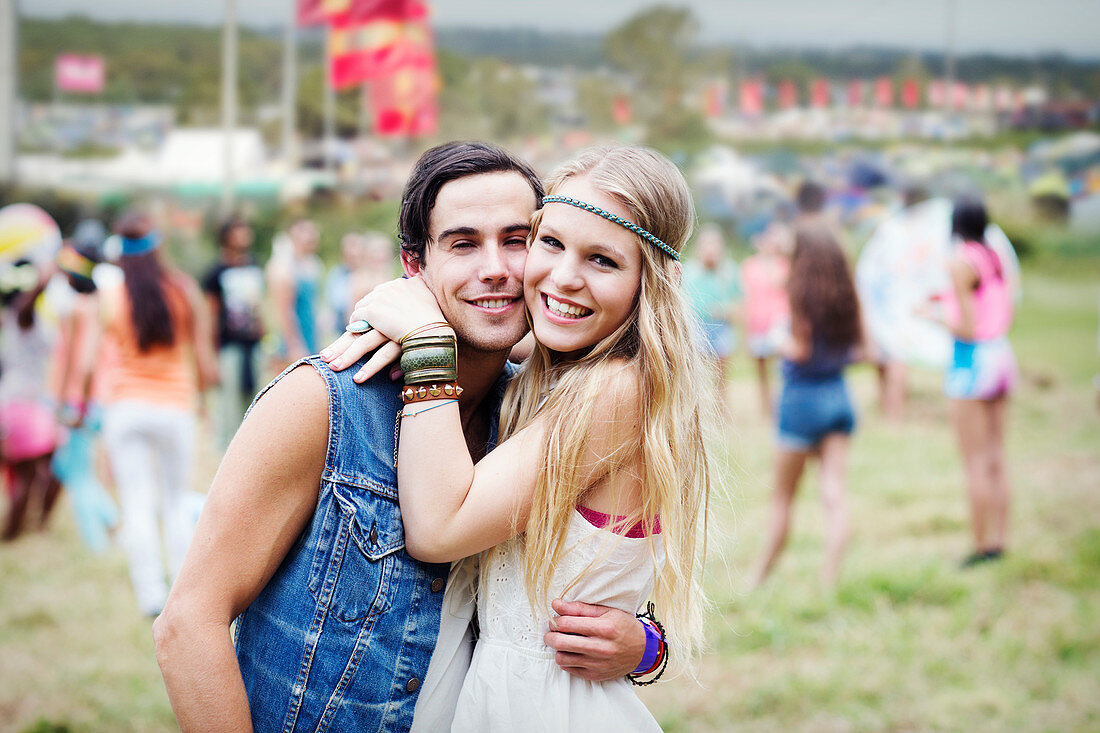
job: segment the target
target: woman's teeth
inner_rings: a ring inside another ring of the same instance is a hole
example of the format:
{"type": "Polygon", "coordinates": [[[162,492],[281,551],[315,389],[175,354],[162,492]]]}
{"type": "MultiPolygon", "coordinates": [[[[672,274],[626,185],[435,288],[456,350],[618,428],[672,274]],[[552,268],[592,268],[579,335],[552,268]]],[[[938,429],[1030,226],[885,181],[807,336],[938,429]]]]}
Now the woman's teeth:
{"type": "Polygon", "coordinates": [[[593,311],[590,309],[575,305],[563,303],[547,295],[547,304],[550,311],[560,316],[577,318],[585,316],[593,311]]]}

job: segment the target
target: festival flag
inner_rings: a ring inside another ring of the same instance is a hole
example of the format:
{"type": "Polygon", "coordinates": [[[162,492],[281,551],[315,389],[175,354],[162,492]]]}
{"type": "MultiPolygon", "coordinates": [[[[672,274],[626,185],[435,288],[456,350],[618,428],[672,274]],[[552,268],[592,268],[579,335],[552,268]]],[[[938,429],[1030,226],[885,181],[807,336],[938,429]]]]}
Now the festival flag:
{"type": "Polygon", "coordinates": [[[963,109],[967,106],[967,102],[969,97],[969,86],[963,82],[955,82],[952,90],[951,103],[952,109],[959,110],[963,109]]]}
{"type": "Polygon", "coordinates": [[[982,111],[989,111],[992,107],[992,95],[990,87],[986,84],[978,84],[972,89],[971,102],[972,108],[982,111]]]}
{"type": "Polygon", "coordinates": [[[763,83],[759,80],[746,80],[742,82],[740,92],[740,105],[742,114],[755,116],[760,115],[763,111],[763,83]]]}
{"type": "Polygon", "coordinates": [[[105,64],[102,56],[95,55],[85,56],[74,54],[60,54],[55,61],[55,85],[58,90],[62,91],[84,93],[101,93],[105,85],[105,64]]]}
{"type": "Polygon", "coordinates": [[[797,104],[797,88],[793,81],[789,79],[785,79],[780,82],[778,89],[778,104],[780,108],[785,109],[794,108],[797,104]]]}
{"type": "Polygon", "coordinates": [[[342,89],[385,76],[401,68],[412,66],[434,68],[434,58],[430,28],[420,21],[409,22],[389,20],[380,20],[363,23],[339,17],[332,21],[329,34],[330,82],[335,89],[342,89]]]}
{"type": "Polygon", "coordinates": [[[612,116],[617,125],[624,126],[630,124],[632,120],[632,109],[630,101],[627,95],[623,94],[619,94],[614,97],[612,105],[612,116]]]}
{"type": "Polygon", "coordinates": [[[317,25],[325,23],[328,19],[324,8],[324,0],[297,0],[296,11],[296,20],[298,26],[308,26],[317,25]]]}
{"type": "Polygon", "coordinates": [[[346,24],[350,23],[380,20],[409,21],[423,21],[427,19],[428,10],[423,0],[320,0],[325,14],[329,21],[338,21],[346,24]]]}
{"type": "Polygon", "coordinates": [[[368,101],[373,114],[375,133],[380,136],[393,137],[416,137],[435,134],[438,121],[438,92],[441,85],[434,64],[429,65],[413,64],[405,65],[392,73],[371,81],[367,85],[368,101]]]}
{"type": "Polygon", "coordinates": [[[944,81],[940,80],[934,80],[929,84],[928,91],[929,105],[934,108],[938,108],[943,106],[946,100],[946,85],[944,81]]]}
{"type": "Polygon", "coordinates": [[[892,107],[894,99],[894,90],[892,80],[888,77],[883,76],[876,79],[874,86],[874,96],[876,106],[884,108],[892,107]]]}
{"type": "Polygon", "coordinates": [[[903,82],[902,86],[901,97],[902,105],[908,109],[912,109],[918,106],[920,101],[920,88],[916,79],[912,78],[906,78],[903,82]]]}
{"type": "Polygon", "coordinates": [[[706,85],[703,91],[703,111],[707,118],[714,119],[721,117],[725,109],[726,103],[727,90],[723,81],[715,81],[706,85]]]}
{"type": "Polygon", "coordinates": [[[823,79],[817,79],[812,82],[810,97],[812,106],[818,108],[823,108],[828,106],[829,102],[830,92],[828,82],[823,79]]]}
{"type": "Polygon", "coordinates": [[[847,100],[848,107],[862,107],[864,99],[864,82],[861,80],[853,80],[848,83],[847,100]]]}

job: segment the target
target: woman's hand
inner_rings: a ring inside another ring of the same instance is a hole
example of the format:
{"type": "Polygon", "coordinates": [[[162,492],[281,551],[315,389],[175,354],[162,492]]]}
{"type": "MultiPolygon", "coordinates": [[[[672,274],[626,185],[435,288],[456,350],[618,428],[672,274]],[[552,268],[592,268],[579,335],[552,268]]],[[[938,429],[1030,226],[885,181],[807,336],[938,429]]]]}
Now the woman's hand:
{"type": "Polygon", "coordinates": [[[320,356],[335,372],[345,369],[371,351],[375,352],[360,371],[353,376],[354,381],[361,383],[373,376],[385,366],[398,360],[401,354],[400,339],[415,329],[434,323],[446,323],[433,294],[420,277],[396,279],[379,285],[358,301],[349,321],[366,320],[373,329],[363,334],[344,333],[332,344],[320,352],[320,356]]]}

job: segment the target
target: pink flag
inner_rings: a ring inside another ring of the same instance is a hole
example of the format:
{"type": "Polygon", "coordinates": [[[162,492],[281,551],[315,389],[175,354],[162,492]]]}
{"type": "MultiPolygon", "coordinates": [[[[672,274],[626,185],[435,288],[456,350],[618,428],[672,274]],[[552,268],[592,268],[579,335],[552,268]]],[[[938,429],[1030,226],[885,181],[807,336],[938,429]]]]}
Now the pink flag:
{"type": "Polygon", "coordinates": [[[763,110],[763,83],[759,80],[747,80],[742,82],[740,92],[740,102],[741,110],[743,114],[755,116],[761,114],[763,110]]]}
{"type": "Polygon", "coordinates": [[[881,107],[889,107],[893,106],[894,90],[892,78],[883,76],[876,79],[874,86],[874,93],[876,106],[881,107]]]}
{"type": "Polygon", "coordinates": [[[952,91],[951,106],[953,109],[960,110],[966,107],[969,99],[969,86],[963,82],[956,82],[952,91]]]}
{"type": "Polygon", "coordinates": [[[815,79],[811,85],[811,106],[818,108],[823,108],[829,106],[830,96],[830,91],[828,82],[823,79],[815,79]]]}
{"type": "Polygon", "coordinates": [[[861,107],[863,103],[864,91],[864,84],[862,80],[851,80],[848,85],[848,107],[861,107]]]}
{"type": "Polygon", "coordinates": [[[937,108],[943,106],[947,94],[945,81],[940,80],[933,80],[928,87],[928,98],[930,106],[937,108]]]}
{"type": "Polygon", "coordinates": [[[910,109],[917,107],[920,101],[920,88],[916,79],[912,78],[906,78],[903,82],[901,98],[903,106],[910,109]]]}
{"type": "Polygon", "coordinates": [[[797,89],[794,82],[789,79],[785,79],[780,82],[778,89],[778,103],[780,108],[785,109],[789,109],[797,105],[797,89]]]}
{"type": "Polygon", "coordinates": [[[97,93],[102,92],[105,84],[105,64],[102,56],[84,56],[73,54],[62,54],[57,57],[55,63],[55,84],[58,90],[64,91],[86,93],[97,93]]]}

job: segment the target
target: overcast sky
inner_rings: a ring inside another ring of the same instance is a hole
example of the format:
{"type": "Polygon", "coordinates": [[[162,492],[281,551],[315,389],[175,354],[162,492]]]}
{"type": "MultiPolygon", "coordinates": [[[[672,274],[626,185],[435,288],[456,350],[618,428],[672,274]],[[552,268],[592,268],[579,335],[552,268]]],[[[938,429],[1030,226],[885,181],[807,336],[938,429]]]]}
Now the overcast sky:
{"type": "MultiPolygon", "coordinates": [[[[1100,0],[663,0],[668,4],[690,6],[699,20],[703,39],[746,41],[757,46],[808,46],[833,48],[855,45],[878,45],[939,50],[945,47],[949,15],[954,17],[956,47],[960,52],[985,51],[1029,55],[1043,51],[1060,51],[1077,56],[1100,57],[1100,0]]],[[[516,27],[601,33],[607,31],[639,10],[657,3],[639,0],[430,0],[434,22],[439,26],[516,27]]],[[[216,23],[223,19],[225,0],[195,0],[159,2],[140,0],[20,0],[23,14],[55,17],[77,12],[100,19],[216,23]]],[[[269,26],[283,24],[292,0],[237,0],[238,13],[243,23],[269,26]]]]}

